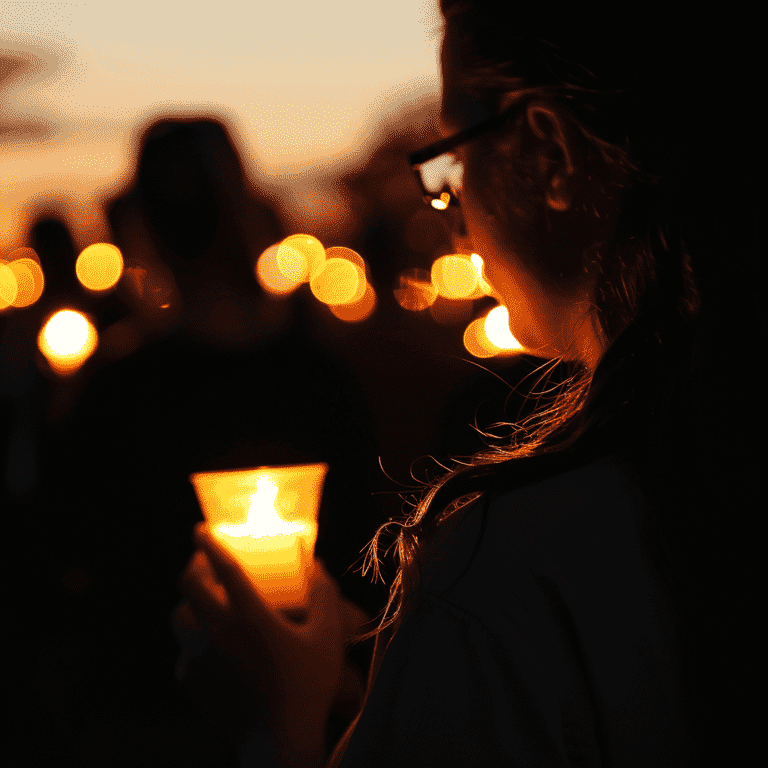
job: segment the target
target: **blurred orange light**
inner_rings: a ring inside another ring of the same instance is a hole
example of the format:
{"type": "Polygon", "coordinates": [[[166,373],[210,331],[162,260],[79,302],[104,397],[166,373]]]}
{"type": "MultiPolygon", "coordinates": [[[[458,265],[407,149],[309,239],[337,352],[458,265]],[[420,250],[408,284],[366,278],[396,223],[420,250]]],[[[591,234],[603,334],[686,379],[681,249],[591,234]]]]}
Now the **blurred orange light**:
{"type": "Polygon", "coordinates": [[[344,258],[332,258],[327,260],[322,268],[313,277],[310,282],[310,288],[314,296],[320,301],[328,305],[352,304],[361,300],[365,294],[367,282],[364,271],[360,266],[344,258]]]}
{"type": "Polygon", "coordinates": [[[33,248],[29,247],[20,247],[10,252],[4,259],[9,262],[26,258],[34,261],[39,265],[40,261],[39,256],[33,248]]]}
{"type": "Polygon", "coordinates": [[[377,302],[376,293],[370,284],[366,283],[365,293],[361,299],[352,303],[340,305],[329,305],[329,309],[335,316],[344,321],[353,323],[360,322],[370,317],[374,310],[377,302]]]}
{"type": "Polygon", "coordinates": [[[440,295],[450,299],[462,299],[469,298],[478,287],[479,277],[476,267],[468,257],[460,254],[454,254],[438,258],[432,265],[431,280],[440,295]]]}
{"type": "Polygon", "coordinates": [[[308,280],[321,268],[327,257],[325,248],[317,238],[306,234],[295,234],[286,238],[279,244],[276,256],[278,268],[286,278],[299,284],[308,280]]]}
{"type": "Polygon", "coordinates": [[[509,313],[507,307],[500,305],[490,311],[486,316],[484,320],[484,332],[488,339],[496,346],[504,350],[523,350],[522,346],[511,332],[509,325],[509,313]]]}
{"type": "Polygon", "coordinates": [[[483,271],[483,260],[478,254],[474,253],[470,255],[470,260],[475,267],[478,275],[478,286],[471,298],[479,298],[485,295],[496,296],[495,290],[486,280],[483,271]]]}
{"type": "Polygon", "coordinates": [[[443,210],[447,208],[450,200],[450,195],[446,192],[442,192],[439,199],[432,199],[431,203],[433,207],[439,210],[443,210]]]}
{"type": "Polygon", "coordinates": [[[30,258],[21,258],[11,262],[6,266],[13,271],[17,282],[18,292],[12,306],[22,308],[34,304],[42,294],[44,286],[44,277],[40,265],[34,260],[30,258]]]}
{"type": "Polygon", "coordinates": [[[475,357],[482,358],[492,357],[499,353],[501,349],[492,343],[485,332],[485,317],[476,319],[469,324],[466,329],[463,336],[463,343],[468,352],[475,357]]]}
{"type": "MultiPolygon", "coordinates": [[[[287,277],[279,267],[277,255],[283,243],[279,243],[271,246],[262,253],[257,261],[255,271],[256,278],[261,287],[267,292],[274,295],[284,295],[293,291],[301,284],[302,280],[295,280],[287,277]]],[[[284,261],[287,254],[285,250],[283,251],[284,261]]]]}
{"type": "Polygon", "coordinates": [[[78,257],[75,268],[76,274],[81,283],[90,290],[99,291],[107,290],[117,283],[123,272],[123,259],[120,250],[114,245],[107,243],[95,243],[85,248],[78,257]]]}
{"type": "Polygon", "coordinates": [[[334,246],[326,250],[326,254],[327,258],[342,258],[358,265],[365,273],[366,267],[365,262],[361,255],[355,251],[349,248],[341,246],[334,246]]]}
{"type": "Polygon", "coordinates": [[[75,373],[95,350],[98,342],[97,332],[92,323],[81,313],[71,310],[61,310],[53,315],[45,324],[38,335],[38,347],[54,370],[61,375],[75,373]]]}
{"type": "Polygon", "coordinates": [[[14,304],[18,294],[18,284],[16,276],[13,271],[4,260],[0,260],[0,310],[3,310],[14,304]]]}
{"type": "Polygon", "coordinates": [[[437,290],[431,281],[430,275],[426,270],[418,269],[410,269],[402,273],[399,278],[399,288],[394,290],[395,297],[400,306],[409,311],[421,311],[426,309],[434,303],[438,295],[437,290]]]}

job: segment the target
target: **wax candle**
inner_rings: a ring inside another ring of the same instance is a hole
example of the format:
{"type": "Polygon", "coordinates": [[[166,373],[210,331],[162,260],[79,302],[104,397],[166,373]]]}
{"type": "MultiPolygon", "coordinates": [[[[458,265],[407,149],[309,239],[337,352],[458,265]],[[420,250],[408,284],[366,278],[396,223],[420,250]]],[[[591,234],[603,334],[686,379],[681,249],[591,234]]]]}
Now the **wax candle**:
{"type": "Polygon", "coordinates": [[[301,610],[308,602],[314,566],[314,547],[317,535],[317,521],[322,485],[328,466],[324,464],[287,467],[266,467],[228,472],[196,473],[191,479],[212,532],[232,553],[243,566],[262,598],[275,609],[301,610]]]}

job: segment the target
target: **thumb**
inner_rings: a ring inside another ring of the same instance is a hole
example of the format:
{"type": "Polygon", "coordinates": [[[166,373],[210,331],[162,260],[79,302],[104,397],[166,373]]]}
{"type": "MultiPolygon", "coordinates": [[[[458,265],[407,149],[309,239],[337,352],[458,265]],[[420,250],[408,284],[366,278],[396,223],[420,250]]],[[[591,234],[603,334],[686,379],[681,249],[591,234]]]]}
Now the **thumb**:
{"type": "Polygon", "coordinates": [[[340,592],[337,582],[328,572],[322,560],[317,560],[310,593],[310,600],[308,620],[306,626],[308,632],[330,624],[338,626],[341,622],[340,611],[340,592]]]}

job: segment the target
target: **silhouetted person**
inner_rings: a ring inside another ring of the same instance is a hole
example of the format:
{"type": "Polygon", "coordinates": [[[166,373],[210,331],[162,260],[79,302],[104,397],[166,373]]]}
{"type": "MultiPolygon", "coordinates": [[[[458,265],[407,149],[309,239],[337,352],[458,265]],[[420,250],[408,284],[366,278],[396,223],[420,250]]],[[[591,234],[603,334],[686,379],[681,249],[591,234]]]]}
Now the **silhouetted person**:
{"type": "MultiPolygon", "coordinates": [[[[149,306],[143,310],[131,288],[117,291],[134,305],[134,317],[144,317],[141,342],[121,359],[103,364],[91,377],[65,427],[52,443],[44,513],[56,520],[46,539],[54,570],[84,572],[90,581],[87,621],[96,640],[89,673],[109,670],[114,689],[84,696],[104,695],[105,712],[141,707],[147,700],[165,701],[176,718],[189,717],[173,678],[174,644],[167,617],[177,599],[177,574],[193,549],[188,530],[202,516],[188,476],[194,472],[275,464],[326,462],[330,467],[324,486],[317,551],[343,583],[350,583],[350,598],[376,612],[382,597],[350,568],[381,517],[372,490],[378,470],[377,450],[370,418],[352,372],[307,336],[300,297],[291,299],[294,310],[264,295],[256,282],[252,267],[261,250],[285,237],[275,213],[245,188],[238,158],[221,126],[212,122],[167,122],[148,130],[140,155],[136,185],[125,195],[109,204],[109,222],[128,269],[146,269],[149,306]],[[170,278],[167,296],[171,321],[162,320],[163,305],[152,306],[152,275],[170,278]]],[[[361,649],[356,661],[365,675],[373,648],[361,649]]],[[[83,631],[75,619],[70,619],[67,632],[83,631]]]]}

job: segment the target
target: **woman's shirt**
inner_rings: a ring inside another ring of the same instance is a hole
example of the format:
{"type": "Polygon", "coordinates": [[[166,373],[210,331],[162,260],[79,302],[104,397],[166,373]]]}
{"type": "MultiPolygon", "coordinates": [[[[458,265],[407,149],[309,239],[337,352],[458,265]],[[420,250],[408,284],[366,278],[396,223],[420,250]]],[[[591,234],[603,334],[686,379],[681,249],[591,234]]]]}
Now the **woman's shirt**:
{"type": "Polygon", "coordinates": [[[364,706],[341,740],[328,764],[329,768],[485,766],[599,766],[678,767],[690,764],[682,689],[678,632],[672,597],[654,549],[648,521],[652,500],[646,498],[629,464],[607,456],[551,478],[505,493],[489,505],[485,530],[480,500],[442,525],[427,547],[422,582],[414,604],[397,631],[386,630],[377,638],[364,706]],[[479,540],[479,549],[465,571],[479,540]]]}

